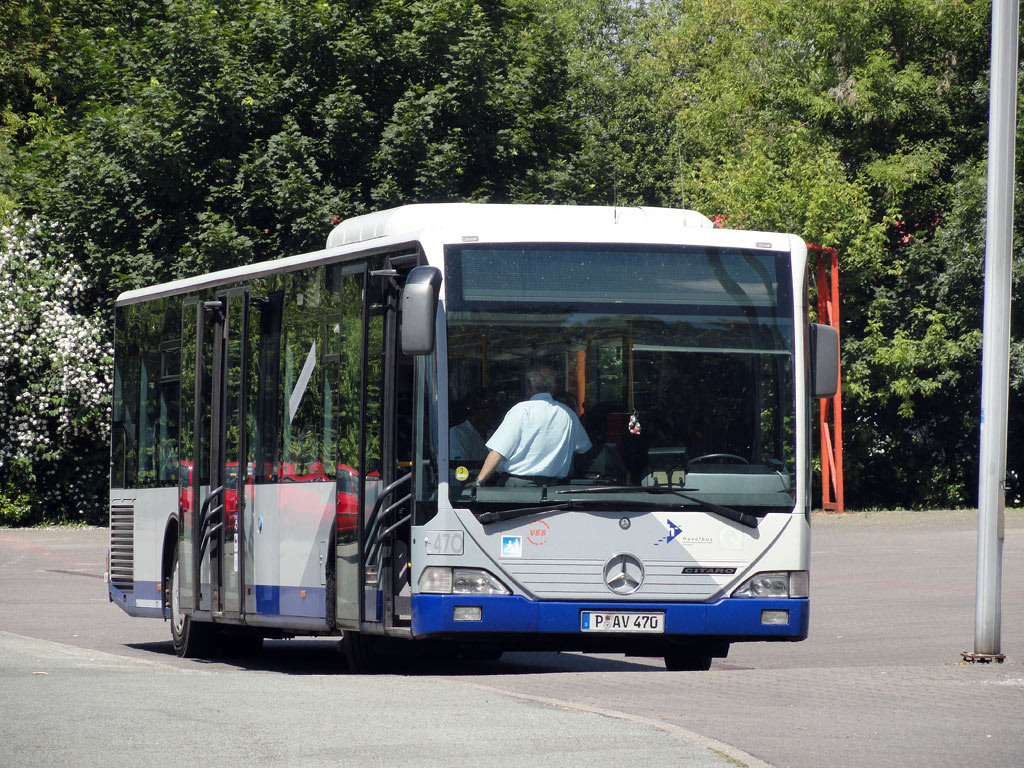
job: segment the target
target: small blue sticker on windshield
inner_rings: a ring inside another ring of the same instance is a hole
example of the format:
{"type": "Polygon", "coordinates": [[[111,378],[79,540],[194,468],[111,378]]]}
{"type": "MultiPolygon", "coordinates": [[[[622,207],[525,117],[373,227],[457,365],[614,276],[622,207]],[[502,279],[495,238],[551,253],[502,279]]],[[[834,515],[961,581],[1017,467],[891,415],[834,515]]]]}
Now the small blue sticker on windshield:
{"type": "Polygon", "coordinates": [[[522,558],[522,536],[502,536],[501,543],[501,557],[512,558],[522,558]]]}

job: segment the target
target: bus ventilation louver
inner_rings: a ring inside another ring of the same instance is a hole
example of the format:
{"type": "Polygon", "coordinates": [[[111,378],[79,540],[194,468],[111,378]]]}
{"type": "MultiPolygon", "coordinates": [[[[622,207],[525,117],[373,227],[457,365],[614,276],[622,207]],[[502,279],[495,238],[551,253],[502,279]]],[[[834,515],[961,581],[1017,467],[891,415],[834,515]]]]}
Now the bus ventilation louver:
{"type": "Polygon", "coordinates": [[[112,585],[123,592],[132,592],[134,587],[133,574],[133,535],[134,505],[112,504],[110,510],[110,577],[112,585]]]}

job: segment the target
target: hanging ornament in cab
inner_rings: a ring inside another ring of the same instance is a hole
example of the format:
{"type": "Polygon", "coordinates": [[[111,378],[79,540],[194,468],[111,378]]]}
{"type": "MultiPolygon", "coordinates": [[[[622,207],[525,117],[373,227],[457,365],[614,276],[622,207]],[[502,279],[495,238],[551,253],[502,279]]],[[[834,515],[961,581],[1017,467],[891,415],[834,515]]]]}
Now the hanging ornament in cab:
{"type": "Polygon", "coordinates": [[[630,417],[628,425],[628,431],[634,435],[640,435],[642,428],[639,419],[638,411],[634,410],[630,417]]]}

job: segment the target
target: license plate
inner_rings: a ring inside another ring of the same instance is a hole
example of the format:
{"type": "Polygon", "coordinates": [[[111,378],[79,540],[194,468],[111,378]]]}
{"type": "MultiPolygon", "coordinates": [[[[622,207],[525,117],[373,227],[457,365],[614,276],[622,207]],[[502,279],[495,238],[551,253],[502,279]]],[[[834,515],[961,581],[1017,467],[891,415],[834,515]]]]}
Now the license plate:
{"type": "Polygon", "coordinates": [[[664,613],[658,612],[641,613],[635,612],[620,612],[582,611],[581,616],[581,632],[588,632],[655,633],[664,633],[664,613]]]}

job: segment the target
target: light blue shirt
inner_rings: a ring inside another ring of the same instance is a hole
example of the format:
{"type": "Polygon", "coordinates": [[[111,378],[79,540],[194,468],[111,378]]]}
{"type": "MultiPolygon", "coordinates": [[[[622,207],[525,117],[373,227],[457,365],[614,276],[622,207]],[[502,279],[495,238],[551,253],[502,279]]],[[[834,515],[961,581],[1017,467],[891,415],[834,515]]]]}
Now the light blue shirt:
{"type": "Polygon", "coordinates": [[[567,407],[557,402],[547,393],[539,393],[527,401],[518,403],[509,410],[501,424],[486,444],[487,448],[496,451],[506,459],[498,466],[499,471],[514,475],[564,478],[570,473],[574,453],[581,453],[591,449],[591,442],[576,415],[567,407]]]}

